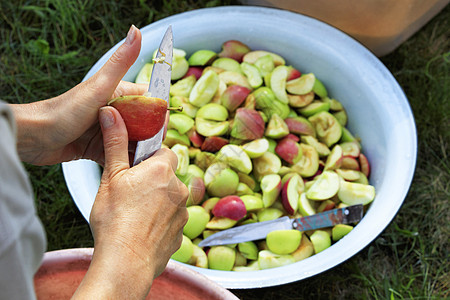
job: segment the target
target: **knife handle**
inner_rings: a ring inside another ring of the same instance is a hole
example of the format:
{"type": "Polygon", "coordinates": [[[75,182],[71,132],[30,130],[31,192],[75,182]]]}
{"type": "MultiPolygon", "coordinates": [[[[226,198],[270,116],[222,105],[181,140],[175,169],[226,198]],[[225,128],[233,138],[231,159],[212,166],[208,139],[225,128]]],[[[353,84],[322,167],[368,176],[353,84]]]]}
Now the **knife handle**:
{"type": "Polygon", "coordinates": [[[320,213],[305,217],[293,219],[292,225],[294,229],[302,231],[312,230],[322,228],[329,227],[333,226],[337,224],[346,224],[356,222],[361,220],[363,212],[363,205],[361,204],[331,210],[320,213]]]}

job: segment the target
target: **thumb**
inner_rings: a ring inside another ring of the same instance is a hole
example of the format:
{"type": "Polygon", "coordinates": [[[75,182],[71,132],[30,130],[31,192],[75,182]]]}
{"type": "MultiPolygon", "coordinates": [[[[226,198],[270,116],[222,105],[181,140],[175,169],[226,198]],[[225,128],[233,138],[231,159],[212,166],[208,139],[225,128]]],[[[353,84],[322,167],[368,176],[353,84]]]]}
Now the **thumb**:
{"type": "Polygon", "coordinates": [[[129,168],[128,143],[128,133],[124,122],[118,111],[114,107],[106,106],[99,109],[99,119],[102,131],[105,158],[104,171],[105,175],[110,178],[121,171],[129,168]]]}
{"type": "Polygon", "coordinates": [[[125,41],[111,56],[103,66],[91,79],[95,83],[94,86],[99,86],[101,91],[104,91],[106,97],[109,99],[123,77],[136,60],[139,54],[141,46],[141,41],[142,37],[139,29],[132,25],[129,30],[125,41]]]}

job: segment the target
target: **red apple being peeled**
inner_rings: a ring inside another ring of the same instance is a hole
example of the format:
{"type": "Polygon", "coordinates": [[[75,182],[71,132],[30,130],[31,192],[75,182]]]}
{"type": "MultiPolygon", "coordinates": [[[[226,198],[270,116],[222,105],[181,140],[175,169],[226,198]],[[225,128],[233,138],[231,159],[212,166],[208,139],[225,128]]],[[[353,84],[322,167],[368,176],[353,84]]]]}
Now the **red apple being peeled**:
{"type": "Polygon", "coordinates": [[[117,109],[121,115],[125,123],[128,133],[128,139],[131,141],[139,141],[149,139],[158,133],[164,125],[166,117],[166,113],[168,108],[165,100],[159,98],[134,95],[123,96],[112,99],[108,104],[117,109]]]}
{"type": "Polygon", "coordinates": [[[243,218],[247,213],[247,211],[244,203],[239,196],[231,195],[223,198],[219,200],[212,210],[213,215],[217,217],[226,217],[233,220],[239,220],[243,218]]]}

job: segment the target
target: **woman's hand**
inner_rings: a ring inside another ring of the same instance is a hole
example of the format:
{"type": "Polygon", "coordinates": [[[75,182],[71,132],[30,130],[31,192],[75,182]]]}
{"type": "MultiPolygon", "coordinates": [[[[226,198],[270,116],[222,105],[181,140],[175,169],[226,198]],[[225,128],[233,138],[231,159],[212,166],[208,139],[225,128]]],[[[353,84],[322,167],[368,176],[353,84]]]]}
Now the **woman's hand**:
{"type": "Polygon", "coordinates": [[[90,221],[95,243],[93,259],[88,272],[76,293],[74,298],[86,299],[93,295],[97,298],[132,299],[145,298],[149,291],[153,279],[163,271],[170,257],[181,245],[183,227],[187,221],[186,201],[188,196],[188,189],[175,175],[177,164],[177,156],[169,149],[161,149],[148,159],[131,168],[128,159],[128,141],[126,129],[120,114],[112,107],[105,107],[100,109],[99,119],[102,127],[105,150],[105,165],[99,190],[90,215],[90,221]]]}
{"type": "Polygon", "coordinates": [[[125,42],[115,51],[111,57],[99,71],[86,81],[79,84],[65,93],[54,98],[29,104],[11,105],[18,125],[18,152],[23,161],[37,165],[48,165],[82,158],[91,159],[103,165],[104,161],[103,146],[101,132],[98,122],[98,114],[99,108],[105,106],[110,99],[123,95],[142,95],[147,89],[146,84],[137,84],[121,81],[123,77],[139,55],[141,44],[141,33],[136,27],[132,26],[129,31],[125,42]]]}

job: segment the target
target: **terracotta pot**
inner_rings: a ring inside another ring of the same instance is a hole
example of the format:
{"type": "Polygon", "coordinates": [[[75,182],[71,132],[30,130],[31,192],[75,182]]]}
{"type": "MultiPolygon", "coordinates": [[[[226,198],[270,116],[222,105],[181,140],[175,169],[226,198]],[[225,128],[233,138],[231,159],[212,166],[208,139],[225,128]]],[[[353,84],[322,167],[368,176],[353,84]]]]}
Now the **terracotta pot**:
{"type": "MultiPolygon", "coordinates": [[[[35,275],[34,280],[37,299],[70,299],[82,280],[89,267],[91,261],[93,250],[92,248],[82,248],[80,249],[71,249],[48,252],[44,255],[43,263],[38,271],[35,275]]],[[[150,292],[146,299],[181,299],[185,300],[194,299],[239,299],[230,292],[218,284],[212,281],[203,275],[175,262],[169,261],[165,271],[158,277],[154,281],[150,292]]]]}

